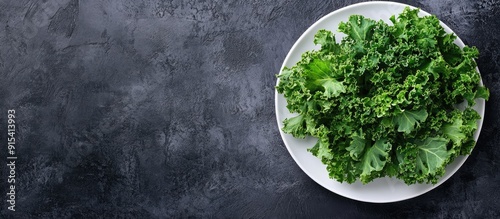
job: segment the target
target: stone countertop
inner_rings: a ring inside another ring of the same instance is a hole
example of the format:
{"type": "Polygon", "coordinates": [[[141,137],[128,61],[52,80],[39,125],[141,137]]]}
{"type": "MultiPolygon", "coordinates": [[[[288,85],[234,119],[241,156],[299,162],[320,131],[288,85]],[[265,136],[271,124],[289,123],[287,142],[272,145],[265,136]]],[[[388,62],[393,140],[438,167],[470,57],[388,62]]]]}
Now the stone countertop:
{"type": "Polygon", "coordinates": [[[274,94],[275,76],[291,46],[308,27],[323,16],[335,10],[360,1],[232,1],[89,1],[67,0],[29,1],[2,0],[0,4],[0,128],[1,195],[8,193],[7,140],[7,109],[16,110],[16,212],[8,211],[7,195],[2,195],[1,218],[185,218],[296,218],[379,218],[498,218],[500,214],[500,154],[499,115],[500,73],[500,2],[496,0],[403,1],[436,15],[456,32],[466,44],[476,46],[481,52],[478,63],[484,82],[490,88],[491,96],[487,104],[483,129],[476,147],[462,168],[446,182],[430,192],[409,200],[387,204],[373,204],[354,201],[335,194],[318,185],[299,168],[288,153],[279,134],[274,111],[274,94]]]}

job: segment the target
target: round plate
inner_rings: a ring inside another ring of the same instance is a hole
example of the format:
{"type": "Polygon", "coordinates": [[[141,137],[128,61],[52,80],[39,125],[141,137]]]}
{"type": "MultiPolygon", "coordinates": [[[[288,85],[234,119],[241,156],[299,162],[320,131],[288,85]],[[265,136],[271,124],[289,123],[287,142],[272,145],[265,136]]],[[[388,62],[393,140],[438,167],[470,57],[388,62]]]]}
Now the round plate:
{"type": "MultiPolygon", "coordinates": [[[[367,202],[380,203],[395,202],[415,197],[425,193],[435,188],[444,182],[454,174],[466,160],[467,156],[458,156],[453,163],[449,164],[446,168],[446,172],[435,185],[429,184],[416,184],[408,186],[403,181],[393,178],[388,177],[375,179],[373,182],[363,185],[358,181],[352,184],[340,183],[335,180],[328,177],[328,173],[324,164],[316,157],[306,150],[312,147],[316,143],[316,139],[312,137],[304,139],[297,139],[288,134],[282,133],[283,119],[295,116],[295,114],[290,113],[286,107],[287,103],[283,95],[276,92],[275,97],[275,105],[278,124],[282,138],[290,154],[301,169],[311,178],[316,182],[327,189],[342,196],[356,200],[367,202]]],[[[317,31],[321,29],[326,29],[332,31],[335,35],[338,43],[345,35],[337,32],[338,24],[342,21],[347,21],[350,15],[358,14],[376,20],[382,20],[391,25],[389,18],[393,15],[399,15],[407,6],[415,8],[405,4],[390,2],[366,2],[349,6],[335,11],[320,19],[305,31],[293,46],[285,59],[281,69],[286,66],[290,67],[295,65],[300,59],[302,54],[307,51],[321,48],[313,44],[313,38],[317,31]]],[[[477,99],[474,109],[484,118],[484,113],[485,103],[484,99],[477,99]]],[[[478,129],[474,135],[475,140],[477,141],[482,125],[484,119],[478,120],[478,129]]],[[[448,26],[441,22],[441,24],[447,33],[454,33],[448,26]]],[[[461,47],[465,44],[457,37],[455,43],[461,47]]],[[[431,15],[428,13],[420,10],[420,16],[431,15]]]]}

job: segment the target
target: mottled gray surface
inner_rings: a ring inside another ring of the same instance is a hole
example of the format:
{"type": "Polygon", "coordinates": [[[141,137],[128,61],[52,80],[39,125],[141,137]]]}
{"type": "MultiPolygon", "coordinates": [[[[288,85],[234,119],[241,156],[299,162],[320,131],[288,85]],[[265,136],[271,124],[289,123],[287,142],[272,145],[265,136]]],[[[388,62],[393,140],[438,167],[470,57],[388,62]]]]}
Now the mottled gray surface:
{"type": "Polygon", "coordinates": [[[297,217],[320,218],[344,217],[349,218],[379,217],[416,218],[499,218],[500,179],[499,116],[500,90],[500,2],[496,0],[403,1],[435,14],[446,23],[468,44],[477,46],[481,52],[478,63],[485,84],[490,88],[491,98],[487,103],[485,124],[477,146],[463,167],[443,185],[420,197],[392,204],[369,204],[343,198],[319,186],[304,174],[289,155],[279,135],[274,112],[274,93],[275,77],[289,49],[307,27],[329,12],[358,1],[180,1],[92,1],[62,0],[52,1],[0,0],[0,96],[1,194],[6,193],[6,110],[12,108],[17,111],[18,163],[16,213],[9,211],[2,195],[1,218],[161,218],[193,216],[199,218],[284,218],[297,217]]]}

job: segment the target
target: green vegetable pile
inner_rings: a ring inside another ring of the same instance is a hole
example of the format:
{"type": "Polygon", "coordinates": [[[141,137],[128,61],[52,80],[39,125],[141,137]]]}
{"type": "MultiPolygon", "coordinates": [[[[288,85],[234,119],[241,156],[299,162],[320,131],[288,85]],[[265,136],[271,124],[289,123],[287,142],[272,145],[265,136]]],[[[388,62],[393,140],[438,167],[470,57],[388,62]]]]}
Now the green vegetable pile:
{"type": "Polygon", "coordinates": [[[444,174],[444,168],[458,156],[469,154],[475,144],[473,137],[480,116],[472,107],[476,98],[488,98],[489,90],[481,85],[474,58],[478,57],[478,50],[474,47],[459,48],[454,42],[456,35],[446,33],[435,16],[418,17],[418,9],[406,8],[400,15],[391,17],[392,25],[366,18],[360,15],[352,15],[347,22],[340,22],[339,31],[347,35],[340,42],[336,42],[334,33],[322,29],[315,35],[314,43],[321,45],[320,49],[306,52],[295,66],[283,68],[276,90],[287,99],[287,109],[298,116],[284,120],[283,131],[299,139],[309,135],[318,138],[317,144],[308,150],[325,164],[330,177],[342,182],[352,183],[359,179],[363,183],[368,183],[376,178],[386,176],[399,178],[407,184],[422,183],[437,183],[438,178],[444,174]]]}

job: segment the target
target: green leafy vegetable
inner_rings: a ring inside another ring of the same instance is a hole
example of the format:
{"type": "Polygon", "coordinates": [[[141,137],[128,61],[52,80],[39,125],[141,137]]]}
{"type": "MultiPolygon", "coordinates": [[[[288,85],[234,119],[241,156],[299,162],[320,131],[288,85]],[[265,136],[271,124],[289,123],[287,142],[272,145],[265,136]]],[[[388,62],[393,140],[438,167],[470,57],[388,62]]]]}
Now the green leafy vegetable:
{"type": "Polygon", "coordinates": [[[436,173],[440,168],[443,168],[443,165],[449,156],[446,146],[449,140],[442,138],[428,138],[417,146],[418,150],[418,155],[416,160],[417,164],[417,173],[421,173],[424,175],[432,175],[436,173]]]}
{"type": "Polygon", "coordinates": [[[467,136],[461,131],[462,123],[463,122],[462,119],[456,119],[452,124],[448,124],[443,126],[443,130],[442,130],[446,137],[448,137],[451,141],[452,139],[453,144],[458,145],[460,145],[464,139],[466,139],[467,136]]]}
{"type": "Polygon", "coordinates": [[[361,162],[361,167],[362,171],[360,175],[361,181],[365,183],[372,180],[372,172],[381,171],[384,167],[386,163],[389,158],[389,153],[392,145],[385,140],[377,140],[373,146],[367,149],[365,153],[361,162]]]}
{"type": "Polygon", "coordinates": [[[351,158],[354,160],[358,161],[360,158],[365,148],[366,144],[366,140],[359,136],[352,136],[352,140],[350,146],[346,148],[350,153],[351,158]]]}
{"type": "Polygon", "coordinates": [[[417,111],[413,111],[415,112],[410,111],[406,111],[402,112],[394,117],[394,122],[398,127],[398,132],[400,132],[411,133],[415,128],[416,123],[418,126],[418,122],[424,122],[426,119],[428,115],[426,111],[427,110],[421,110],[417,111]]]}
{"type": "Polygon", "coordinates": [[[351,183],[357,180],[367,183],[378,177],[390,176],[399,178],[408,184],[419,183],[435,183],[444,173],[445,166],[454,160],[457,156],[469,154],[475,144],[473,135],[477,128],[478,113],[472,109],[476,98],[489,99],[489,89],[480,85],[480,76],[477,72],[475,59],[479,54],[477,48],[466,46],[462,49],[454,43],[455,35],[446,33],[435,16],[418,17],[418,9],[406,8],[400,15],[391,17],[392,25],[357,15],[351,16],[348,21],[339,23],[339,31],[347,35],[338,43],[334,34],[327,30],[321,30],[315,35],[314,43],[321,45],[321,49],[306,52],[295,66],[284,68],[279,76],[279,82],[276,88],[287,100],[287,108],[298,116],[284,120],[283,131],[299,138],[310,136],[318,137],[318,142],[308,150],[325,164],[330,176],[338,181],[351,183]],[[466,107],[459,109],[455,108],[460,103],[466,107]]]}

